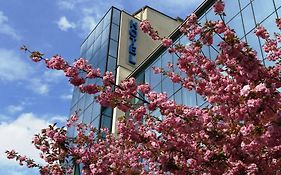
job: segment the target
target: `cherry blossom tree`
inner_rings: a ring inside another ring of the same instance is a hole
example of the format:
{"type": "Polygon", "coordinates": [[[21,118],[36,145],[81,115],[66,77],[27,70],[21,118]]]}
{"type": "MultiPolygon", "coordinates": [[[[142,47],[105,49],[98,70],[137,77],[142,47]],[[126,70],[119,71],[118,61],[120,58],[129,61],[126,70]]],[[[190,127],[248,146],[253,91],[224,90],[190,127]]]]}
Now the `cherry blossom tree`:
{"type": "MultiPolygon", "coordinates": [[[[169,77],[174,83],[178,83],[188,90],[194,90],[210,104],[205,108],[185,106],[167,98],[167,94],[151,91],[149,84],[137,84],[134,78],[129,78],[116,85],[113,74],[109,71],[102,74],[100,70],[92,68],[83,57],[71,64],[67,63],[61,56],[57,55],[47,59],[39,52],[33,52],[25,47],[21,48],[30,54],[30,58],[35,62],[44,62],[48,68],[63,71],[71,84],[79,88],[81,92],[96,95],[96,99],[102,106],[107,107],[117,108],[129,114],[118,119],[118,136],[111,135],[107,129],[98,130],[90,125],[77,122],[78,113],[74,114],[67,122],[67,126],[75,126],[77,130],[77,135],[74,139],[66,137],[66,129],[51,125],[40,133],[34,136],[33,143],[41,152],[41,157],[47,163],[42,165],[36,163],[31,159],[21,155],[13,150],[6,152],[9,159],[17,159],[21,165],[25,165],[30,168],[39,168],[41,175],[53,174],[58,175],[72,173],[74,165],[82,164],[82,174],[117,174],[199,174],[209,175],[218,174],[232,175],[246,174],[250,175],[259,174],[281,174],[281,98],[279,90],[281,86],[280,76],[281,66],[281,35],[276,33],[272,37],[262,25],[256,26],[255,35],[264,41],[263,49],[266,54],[266,59],[275,62],[274,66],[266,67],[259,60],[256,51],[243,41],[239,40],[234,31],[223,20],[225,6],[223,0],[217,0],[213,7],[216,14],[221,17],[221,21],[208,21],[204,24],[199,23],[195,14],[190,15],[179,30],[191,41],[188,45],[174,44],[171,39],[160,37],[147,20],[140,23],[141,30],[148,34],[154,40],[158,40],[174,54],[178,56],[178,60],[176,64],[169,63],[167,70],[163,68],[154,68],[154,72],[169,77]],[[205,56],[201,50],[204,45],[212,46],[214,34],[220,38],[221,42],[216,46],[219,52],[217,57],[214,61],[205,56]],[[103,79],[103,85],[85,84],[85,79],[103,79]],[[150,114],[156,110],[160,110],[161,118],[150,114]],[[181,75],[174,71],[175,66],[179,68],[181,75]],[[78,72],[83,72],[87,75],[83,77],[78,72]],[[134,98],[138,98],[139,103],[134,103],[134,98]]],[[[281,19],[276,19],[277,26],[281,31],[281,19]]]]}

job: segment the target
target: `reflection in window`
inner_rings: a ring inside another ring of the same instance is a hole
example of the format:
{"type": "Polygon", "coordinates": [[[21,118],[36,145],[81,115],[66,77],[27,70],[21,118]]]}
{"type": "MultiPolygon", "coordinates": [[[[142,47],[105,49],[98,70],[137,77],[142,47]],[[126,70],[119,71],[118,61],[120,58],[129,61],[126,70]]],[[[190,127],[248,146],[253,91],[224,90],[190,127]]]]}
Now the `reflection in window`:
{"type": "MultiPolygon", "coordinates": [[[[273,0],[275,1],[276,9],[280,8],[281,6],[281,1],[279,0],[273,0]]],[[[280,13],[279,15],[281,15],[280,13]]]]}
{"type": "Polygon", "coordinates": [[[242,11],[242,15],[244,22],[244,26],[246,34],[251,31],[255,28],[255,23],[253,14],[251,5],[250,4],[242,11]]]}
{"type": "Polygon", "coordinates": [[[164,70],[169,70],[167,65],[169,64],[167,63],[172,63],[173,62],[172,57],[172,55],[168,52],[167,51],[162,54],[162,59],[161,57],[162,61],[162,68],[166,69],[164,70]]]}
{"type": "Polygon", "coordinates": [[[151,67],[148,67],[145,71],[145,83],[151,84],[151,80],[150,82],[151,76],[151,67]]]}
{"type": "Polygon", "coordinates": [[[92,112],[92,107],[90,106],[84,111],[83,118],[83,123],[87,124],[91,122],[91,120],[92,114],[91,116],[92,112]]]}
{"type": "Polygon", "coordinates": [[[228,0],[225,4],[225,10],[224,10],[226,14],[225,18],[224,16],[226,22],[230,21],[240,10],[239,7],[238,0],[228,0]]]}
{"type": "Polygon", "coordinates": [[[94,100],[92,95],[86,94],[85,95],[85,108],[89,106],[93,101],[94,100]]]}
{"type": "Polygon", "coordinates": [[[89,36],[88,39],[87,39],[89,44],[90,44],[94,43],[95,39],[95,33],[96,33],[94,29],[89,36]]]}
{"type": "Polygon", "coordinates": [[[268,17],[265,21],[263,21],[261,25],[265,27],[271,36],[274,36],[274,32],[279,31],[279,30],[276,24],[275,23],[276,17],[277,19],[276,13],[274,13],[268,17]]]}
{"type": "Polygon", "coordinates": [[[111,9],[106,15],[103,20],[104,21],[104,25],[105,27],[110,23],[111,13],[111,9]]]}
{"type": "MultiPolygon", "coordinates": [[[[151,86],[152,88],[156,86],[161,80],[161,74],[155,74],[153,70],[151,69],[151,86]]],[[[152,64],[151,68],[155,67],[161,67],[161,59],[159,59],[153,64],[152,64]]]]}
{"type": "Polygon", "coordinates": [[[108,57],[107,71],[113,72],[115,75],[116,65],[116,59],[114,57],[108,56],[108,57]]]}
{"type": "Polygon", "coordinates": [[[109,36],[109,30],[110,26],[108,25],[104,31],[102,33],[102,38],[101,42],[103,43],[108,40],[109,36]]]}
{"type": "Polygon", "coordinates": [[[183,104],[182,99],[182,94],[180,89],[179,91],[177,91],[174,95],[174,99],[177,104],[183,104]]]}
{"type": "Polygon", "coordinates": [[[98,115],[97,117],[92,120],[91,125],[96,128],[99,128],[100,118],[98,115]]]}
{"type": "Polygon", "coordinates": [[[240,1],[241,9],[242,9],[250,3],[250,0],[238,0],[240,1]]]}
{"type": "MultiPolygon", "coordinates": [[[[242,24],[242,20],[240,14],[238,15],[229,22],[228,25],[230,25],[232,29],[234,29],[238,37],[241,38],[244,36],[243,26],[242,24]]],[[[246,21],[245,21],[246,23],[248,22],[246,21]]]]}
{"type": "Polygon", "coordinates": [[[119,25],[120,19],[120,11],[114,8],[113,7],[112,21],[114,23],[118,25],[119,25]]]}
{"type": "Polygon", "coordinates": [[[267,0],[266,4],[264,0],[255,0],[252,2],[255,16],[257,23],[260,23],[262,21],[274,11],[274,6],[272,0],[267,0]]]}
{"type": "Polygon", "coordinates": [[[182,90],[182,94],[183,104],[189,106],[194,106],[198,105],[196,103],[196,95],[194,90],[189,91],[189,90],[183,88],[182,90]]]}
{"type": "Polygon", "coordinates": [[[117,45],[118,43],[116,41],[110,40],[110,42],[109,55],[110,55],[114,57],[117,57],[117,45]]]}
{"type": "Polygon", "coordinates": [[[111,117],[105,116],[107,115],[102,115],[101,124],[101,128],[109,128],[107,129],[111,130],[111,117]]]}
{"type": "Polygon", "coordinates": [[[259,45],[259,40],[256,35],[252,32],[246,36],[247,38],[247,40],[250,46],[251,47],[255,50],[257,51],[257,55],[259,60],[262,60],[263,58],[261,51],[260,44],[259,45]]]}
{"type": "Polygon", "coordinates": [[[116,41],[118,41],[119,31],[119,26],[118,26],[114,24],[112,24],[111,29],[111,39],[112,39],[116,41]]]}
{"type": "Polygon", "coordinates": [[[168,93],[167,94],[169,98],[173,93],[173,84],[171,80],[169,79],[171,78],[166,77],[162,82],[162,92],[168,93]]]}

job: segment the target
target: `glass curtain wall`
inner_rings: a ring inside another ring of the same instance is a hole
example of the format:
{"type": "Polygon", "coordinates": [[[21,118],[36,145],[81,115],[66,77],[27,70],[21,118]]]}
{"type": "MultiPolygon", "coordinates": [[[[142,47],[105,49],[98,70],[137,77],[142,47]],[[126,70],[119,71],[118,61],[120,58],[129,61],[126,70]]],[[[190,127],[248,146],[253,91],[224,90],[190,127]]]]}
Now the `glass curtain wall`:
{"type": "MultiPolygon", "coordinates": [[[[279,31],[275,24],[275,20],[277,17],[281,17],[281,0],[225,0],[225,9],[226,15],[224,20],[236,31],[238,36],[243,40],[249,43],[250,46],[257,50],[259,58],[260,58],[264,65],[269,66],[275,63],[264,59],[266,54],[262,52],[262,41],[254,35],[254,30],[256,25],[260,24],[266,27],[272,36],[275,31],[279,31]]],[[[138,74],[135,76],[138,82],[146,82],[150,84],[153,91],[161,92],[165,92],[168,94],[169,98],[175,100],[179,104],[184,104],[190,106],[198,106],[203,107],[207,105],[206,101],[198,94],[194,91],[189,91],[181,87],[181,85],[174,83],[168,78],[160,74],[154,74],[152,68],[155,67],[159,67],[166,68],[168,62],[175,63],[177,62],[178,57],[174,54],[170,55],[167,50],[158,55],[157,58],[153,59],[144,70],[140,70],[138,74]]],[[[214,60],[218,54],[217,45],[221,40],[218,36],[214,36],[214,44],[211,46],[205,46],[202,50],[206,56],[214,60]]],[[[212,9],[210,8],[204,10],[203,14],[200,16],[199,20],[202,24],[207,20],[219,20],[219,16],[216,16],[212,9]]],[[[188,41],[185,36],[181,36],[176,39],[175,43],[188,44],[188,41]]],[[[159,111],[155,111],[153,115],[159,116],[159,111]]],[[[174,69],[177,73],[178,70],[174,69]]]]}
{"type": "MultiPolygon", "coordinates": [[[[82,44],[80,51],[81,57],[87,59],[90,64],[95,68],[100,68],[102,73],[106,71],[111,71],[115,76],[116,72],[116,61],[118,52],[119,32],[121,10],[112,7],[105,15],[97,25],[88,36],[82,44]]],[[[93,126],[99,129],[105,127],[111,130],[112,116],[112,109],[110,108],[101,107],[100,104],[95,101],[93,95],[85,94],[80,92],[79,88],[74,88],[71,106],[71,110],[70,111],[71,115],[78,111],[79,117],[79,121],[85,123],[89,123],[93,126]]],[[[86,84],[94,83],[99,85],[103,84],[101,79],[90,80],[92,79],[87,79],[86,84]]],[[[70,137],[75,135],[75,131],[74,128],[68,128],[68,134],[70,137]]]]}

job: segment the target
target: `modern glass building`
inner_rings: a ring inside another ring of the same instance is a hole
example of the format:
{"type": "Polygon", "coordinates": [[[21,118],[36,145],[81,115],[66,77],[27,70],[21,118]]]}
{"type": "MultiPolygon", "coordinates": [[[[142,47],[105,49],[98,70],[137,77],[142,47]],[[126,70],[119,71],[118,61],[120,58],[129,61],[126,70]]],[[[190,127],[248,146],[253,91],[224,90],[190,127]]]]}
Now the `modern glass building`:
{"type": "MultiPolygon", "coordinates": [[[[248,42],[251,47],[257,50],[258,56],[260,58],[264,65],[269,66],[275,63],[265,60],[265,54],[262,50],[262,46],[263,42],[255,35],[254,30],[257,25],[260,24],[267,28],[271,34],[279,30],[275,24],[275,19],[281,16],[281,0],[269,0],[265,1],[261,0],[224,0],[225,4],[225,11],[226,15],[224,21],[237,32],[238,37],[247,42],[248,42]]],[[[170,98],[174,100],[179,104],[184,104],[190,106],[198,106],[203,107],[207,105],[204,99],[194,91],[189,91],[178,84],[173,83],[169,78],[160,74],[154,74],[152,68],[153,67],[160,67],[164,68],[167,67],[168,62],[176,63],[178,58],[176,55],[168,53],[167,48],[160,46],[150,54],[130,76],[130,77],[134,77],[141,83],[147,82],[151,85],[152,90],[159,92],[166,92],[170,98]]],[[[215,0],[206,0],[196,9],[195,13],[199,18],[199,23],[204,23],[208,20],[220,20],[220,17],[215,14],[211,7],[214,4],[215,0]]],[[[205,55],[211,59],[214,60],[218,54],[217,44],[222,40],[215,34],[213,45],[211,46],[204,46],[202,50],[205,55]]],[[[187,38],[177,29],[169,36],[175,43],[188,44],[187,38]]],[[[159,111],[155,111],[152,115],[158,116],[160,115],[159,111]]],[[[175,72],[177,70],[175,65],[175,72]]]]}
{"type": "MultiPolygon", "coordinates": [[[[110,8],[94,29],[92,31],[81,45],[80,53],[80,57],[87,59],[90,64],[95,68],[100,68],[102,73],[109,71],[115,75],[116,83],[117,84],[128,76],[142,60],[148,56],[160,43],[153,41],[139,29],[139,21],[145,19],[149,19],[156,26],[160,26],[160,24],[167,24],[169,27],[162,30],[160,28],[160,33],[168,36],[175,28],[181,24],[181,21],[172,18],[147,6],[146,6],[131,15],[124,11],[118,9],[114,7],[110,8]]],[[[78,110],[79,118],[79,122],[88,123],[97,128],[107,128],[113,132],[115,131],[115,122],[118,111],[115,109],[103,107],[94,100],[94,96],[86,94],[80,92],[79,88],[74,88],[70,112],[72,115],[78,110]]],[[[94,83],[98,85],[102,84],[102,79],[94,80],[87,79],[86,84],[90,84],[94,83]]],[[[68,129],[68,136],[71,137],[75,136],[75,130],[73,127],[68,129]]]]}
{"type": "MultiPolygon", "coordinates": [[[[128,77],[134,76],[141,83],[147,82],[151,85],[152,89],[158,92],[166,92],[170,98],[175,100],[179,103],[191,106],[203,106],[206,104],[203,98],[193,91],[189,91],[183,88],[178,84],[173,84],[169,78],[152,72],[152,67],[166,67],[168,62],[176,63],[178,56],[169,54],[168,51],[157,42],[152,41],[149,37],[140,30],[138,24],[141,20],[148,19],[159,32],[163,36],[168,36],[177,43],[188,44],[186,37],[181,34],[178,27],[181,23],[181,20],[172,18],[150,7],[146,6],[131,15],[112,6],[85,40],[81,46],[81,57],[86,58],[93,67],[100,67],[102,72],[108,71],[112,71],[115,76],[117,85],[122,80],[128,77]],[[132,31],[134,35],[132,40],[132,31]]],[[[281,16],[281,0],[225,0],[225,9],[226,15],[224,20],[235,30],[240,38],[245,41],[257,51],[259,57],[265,66],[269,66],[275,63],[265,60],[265,54],[262,50],[263,41],[255,36],[254,30],[257,25],[261,24],[267,28],[271,34],[279,30],[274,23],[275,19],[281,16]]],[[[71,107],[71,115],[79,109],[79,120],[85,123],[89,123],[98,128],[107,127],[114,133],[116,129],[115,124],[117,117],[124,114],[117,109],[105,108],[96,103],[92,96],[81,93],[78,88],[74,89],[71,107]]],[[[203,23],[208,20],[219,20],[219,16],[216,16],[211,8],[215,0],[206,0],[195,10],[195,14],[199,17],[199,21],[203,23]]],[[[217,45],[220,41],[219,37],[215,35],[213,45],[211,46],[204,46],[203,51],[205,55],[211,59],[215,59],[218,53],[217,49],[217,45]]],[[[69,135],[73,137],[74,133],[73,128],[69,128],[69,135]]],[[[89,80],[85,83],[95,83],[100,84],[101,80],[94,82],[89,80]]]]}
{"type": "MultiPolygon", "coordinates": [[[[116,60],[118,52],[117,48],[119,39],[120,19],[120,10],[113,7],[108,11],[97,25],[88,36],[82,44],[80,52],[82,58],[87,59],[90,64],[95,68],[100,68],[102,73],[106,71],[111,71],[115,76],[116,72],[116,60]]],[[[95,128],[106,127],[111,129],[112,113],[112,108],[107,108],[101,107],[99,103],[96,103],[93,99],[95,98],[91,95],[81,93],[79,89],[75,87],[73,94],[71,106],[71,114],[78,110],[79,112],[79,120],[85,123],[91,123],[95,128]]],[[[93,84],[91,83],[101,84],[101,79],[92,81],[94,80],[87,79],[86,84],[93,84]]],[[[68,128],[69,136],[74,136],[74,128],[68,128]]]]}

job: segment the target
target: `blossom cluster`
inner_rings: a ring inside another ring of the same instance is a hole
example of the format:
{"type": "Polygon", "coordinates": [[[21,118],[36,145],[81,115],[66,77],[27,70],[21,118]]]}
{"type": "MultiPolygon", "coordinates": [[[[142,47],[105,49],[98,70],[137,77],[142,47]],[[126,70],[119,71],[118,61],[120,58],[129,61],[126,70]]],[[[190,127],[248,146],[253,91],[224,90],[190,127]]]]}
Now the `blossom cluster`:
{"type": "MultiPolygon", "coordinates": [[[[188,90],[193,90],[206,100],[206,107],[190,106],[179,104],[168,98],[167,94],[152,91],[148,83],[138,84],[134,78],[127,78],[117,85],[111,72],[101,73],[100,69],[93,69],[85,59],[80,58],[70,65],[61,57],[56,55],[50,59],[44,59],[42,54],[38,52],[32,52],[31,59],[35,62],[45,61],[47,68],[62,70],[73,85],[79,87],[82,93],[95,94],[97,100],[102,106],[116,108],[126,112],[126,116],[118,118],[118,136],[114,136],[106,129],[99,130],[87,124],[78,123],[78,112],[71,116],[67,123],[67,127],[75,127],[77,135],[73,138],[67,138],[65,128],[58,128],[53,124],[34,137],[33,143],[41,152],[41,156],[48,165],[35,164],[32,160],[20,155],[14,151],[7,151],[8,158],[18,160],[21,165],[25,164],[29,167],[38,167],[41,174],[71,174],[74,165],[83,164],[82,173],[86,175],[95,174],[200,174],[207,175],[220,174],[227,175],[246,174],[250,175],[259,174],[281,174],[281,96],[280,92],[281,84],[281,52],[280,48],[281,34],[275,33],[273,38],[262,25],[256,26],[255,35],[265,41],[263,47],[266,54],[266,59],[275,63],[273,66],[266,67],[261,62],[256,51],[245,42],[240,40],[232,29],[223,21],[208,21],[204,24],[199,24],[195,14],[191,14],[181,26],[180,30],[190,42],[186,45],[178,44],[174,45],[171,39],[160,37],[147,20],[143,21],[140,26],[144,33],[148,34],[153,40],[161,41],[164,47],[169,47],[169,51],[178,57],[177,62],[173,64],[169,63],[167,70],[155,67],[154,72],[170,78],[173,83],[177,83],[188,90]],[[218,53],[216,59],[211,59],[202,53],[203,46],[213,45],[214,34],[222,40],[217,46],[218,53]],[[84,83],[88,79],[102,79],[102,85],[84,83]]],[[[225,4],[222,0],[218,0],[214,5],[214,10],[217,15],[223,16],[225,4]]],[[[280,28],[281,20],[277,18],[276,25],[280,28]]]]}

